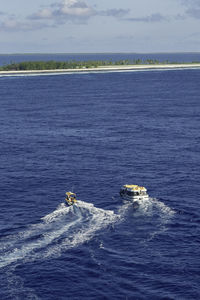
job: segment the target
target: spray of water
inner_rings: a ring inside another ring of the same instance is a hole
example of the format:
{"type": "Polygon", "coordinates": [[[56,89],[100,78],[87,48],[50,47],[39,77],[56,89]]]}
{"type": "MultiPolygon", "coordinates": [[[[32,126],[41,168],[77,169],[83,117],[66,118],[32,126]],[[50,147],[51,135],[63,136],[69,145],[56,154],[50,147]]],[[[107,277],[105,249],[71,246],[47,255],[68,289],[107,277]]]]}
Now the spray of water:
{"type": "MultiPolygon", "coordinates": [[[[8,236],[1,241],[0,252],[0,268],[1,268],[18,263],[24,263],[41,259],[60,256],[62,252],[91,240],[97,233],[99,231],[111,225],[113,226],[116,222],[122,222],[126,217],[127,212],[133,207],[133,204],[129,202],[124,203],[119,209],[117,213],[114,213],[114,211],[97,208],[92,204],[78,200],[77,205],[67,207],[63,204],[60,204],[55,211],[43,217],[39,223],[31,225],[26,229],[17,233],[17,234],[8,236]]],[[[159,230],[164,230],[167,223],[174,213],[174,212],[163,203],[155,199],[150,198],[150,199],[140,202],[140,205],[134,211],[134,218],[143,215],[151,216],[156,208],[159,213],[163,227],[159,230]]],[[[151,235],[150,239],[160,232],[156,231],[151,235]]]]}
{"type": "Polygon", "coordinates": [[[9,236],[1,242],[0,253],[1,254],[0,261],[0,268],[1,268],[20,261],[31,261],[36,259],[40,259],[45,257],[58,256],[61,254],[64,249],[68,249],[76,246],[92,238],[97,231],[108,226],[108,225],[117,221],[119,217],[112,211],[108,211],[95,207],[91,204],[79,200],[78,205],[67,207],[63,204],[59,205],[57,209],[51,213],[43,217],[38,224],[34,224],[25,230],[15,235],[9,236]]]}

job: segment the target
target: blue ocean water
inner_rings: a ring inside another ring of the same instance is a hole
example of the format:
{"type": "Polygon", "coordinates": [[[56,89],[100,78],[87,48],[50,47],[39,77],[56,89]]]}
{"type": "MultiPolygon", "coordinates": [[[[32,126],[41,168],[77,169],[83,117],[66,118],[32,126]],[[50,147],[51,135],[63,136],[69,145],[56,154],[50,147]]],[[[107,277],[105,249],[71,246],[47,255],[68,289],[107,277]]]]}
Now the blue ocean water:
{"type": "Polygon", "coordinates": [[[0,239],[0,299],[178,299],[200,299],[200,258],[199,253],[200,233],[199,180],[200,160],[199,153],[200,131],[200,69],[174,70],[150,70],[125,72],[60,74],[41,75],[5,76],[0,77],[0,239]],[[126,183],[144,185],[148,190],[151,199],[140,203],[139,207],[134,207],[131,203],[122,201],[119,196],[119,188],[126,183]],[[74,190],[80,200],[76,206],[68,208],[64,205],[65,191],[74,190]]]}

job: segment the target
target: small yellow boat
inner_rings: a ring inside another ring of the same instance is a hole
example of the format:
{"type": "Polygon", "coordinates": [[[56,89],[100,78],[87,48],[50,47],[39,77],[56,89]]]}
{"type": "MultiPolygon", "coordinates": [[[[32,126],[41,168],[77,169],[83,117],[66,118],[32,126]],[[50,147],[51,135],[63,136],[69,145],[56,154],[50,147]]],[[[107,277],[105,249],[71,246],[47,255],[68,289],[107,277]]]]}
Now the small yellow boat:
{"type": "Polygon", "coordinates": [[[75,204],[77,202],[76,195],[75,193],[70,192],[66,192],[66,199],[65,197],[66,204],[70,206],[75,204]]]}

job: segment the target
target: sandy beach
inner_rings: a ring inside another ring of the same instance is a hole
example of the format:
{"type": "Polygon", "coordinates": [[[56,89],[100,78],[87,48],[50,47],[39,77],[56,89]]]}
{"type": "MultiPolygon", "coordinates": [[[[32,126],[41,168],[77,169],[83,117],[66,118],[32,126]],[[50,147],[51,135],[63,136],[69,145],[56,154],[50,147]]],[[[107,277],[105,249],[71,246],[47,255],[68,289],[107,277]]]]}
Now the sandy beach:
{"type": "Polygon", "coordinates": [[[12,71],[0,71],[0,75],[23,74],[33,74],[50,73],[54,73],[83,72],[90,72],[111,71],[120,71],[133,70],[154,69],[177,69],[200,68],[200,63],[186,63],[182,64],[165,64],[145,65],[125,65],[119,66],[121,65],[111,66],[105,66],[94,68],[86,68],[68,69],[64,69],[44,70],[32,70],[12,71]]]}

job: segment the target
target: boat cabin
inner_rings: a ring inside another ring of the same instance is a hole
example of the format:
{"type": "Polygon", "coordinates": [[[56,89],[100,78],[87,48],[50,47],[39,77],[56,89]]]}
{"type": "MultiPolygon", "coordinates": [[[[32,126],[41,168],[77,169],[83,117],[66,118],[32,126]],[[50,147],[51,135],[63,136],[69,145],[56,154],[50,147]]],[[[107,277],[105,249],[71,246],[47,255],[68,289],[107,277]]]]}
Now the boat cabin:
{"type": "Polygon", "coordinates": [[[123,197],[137,200],[139,199],[146,198],[148,197],[147,190],[145,187],[143,187],[136,185],[124,185],[120,190],[120,196],[123,197]]]}

